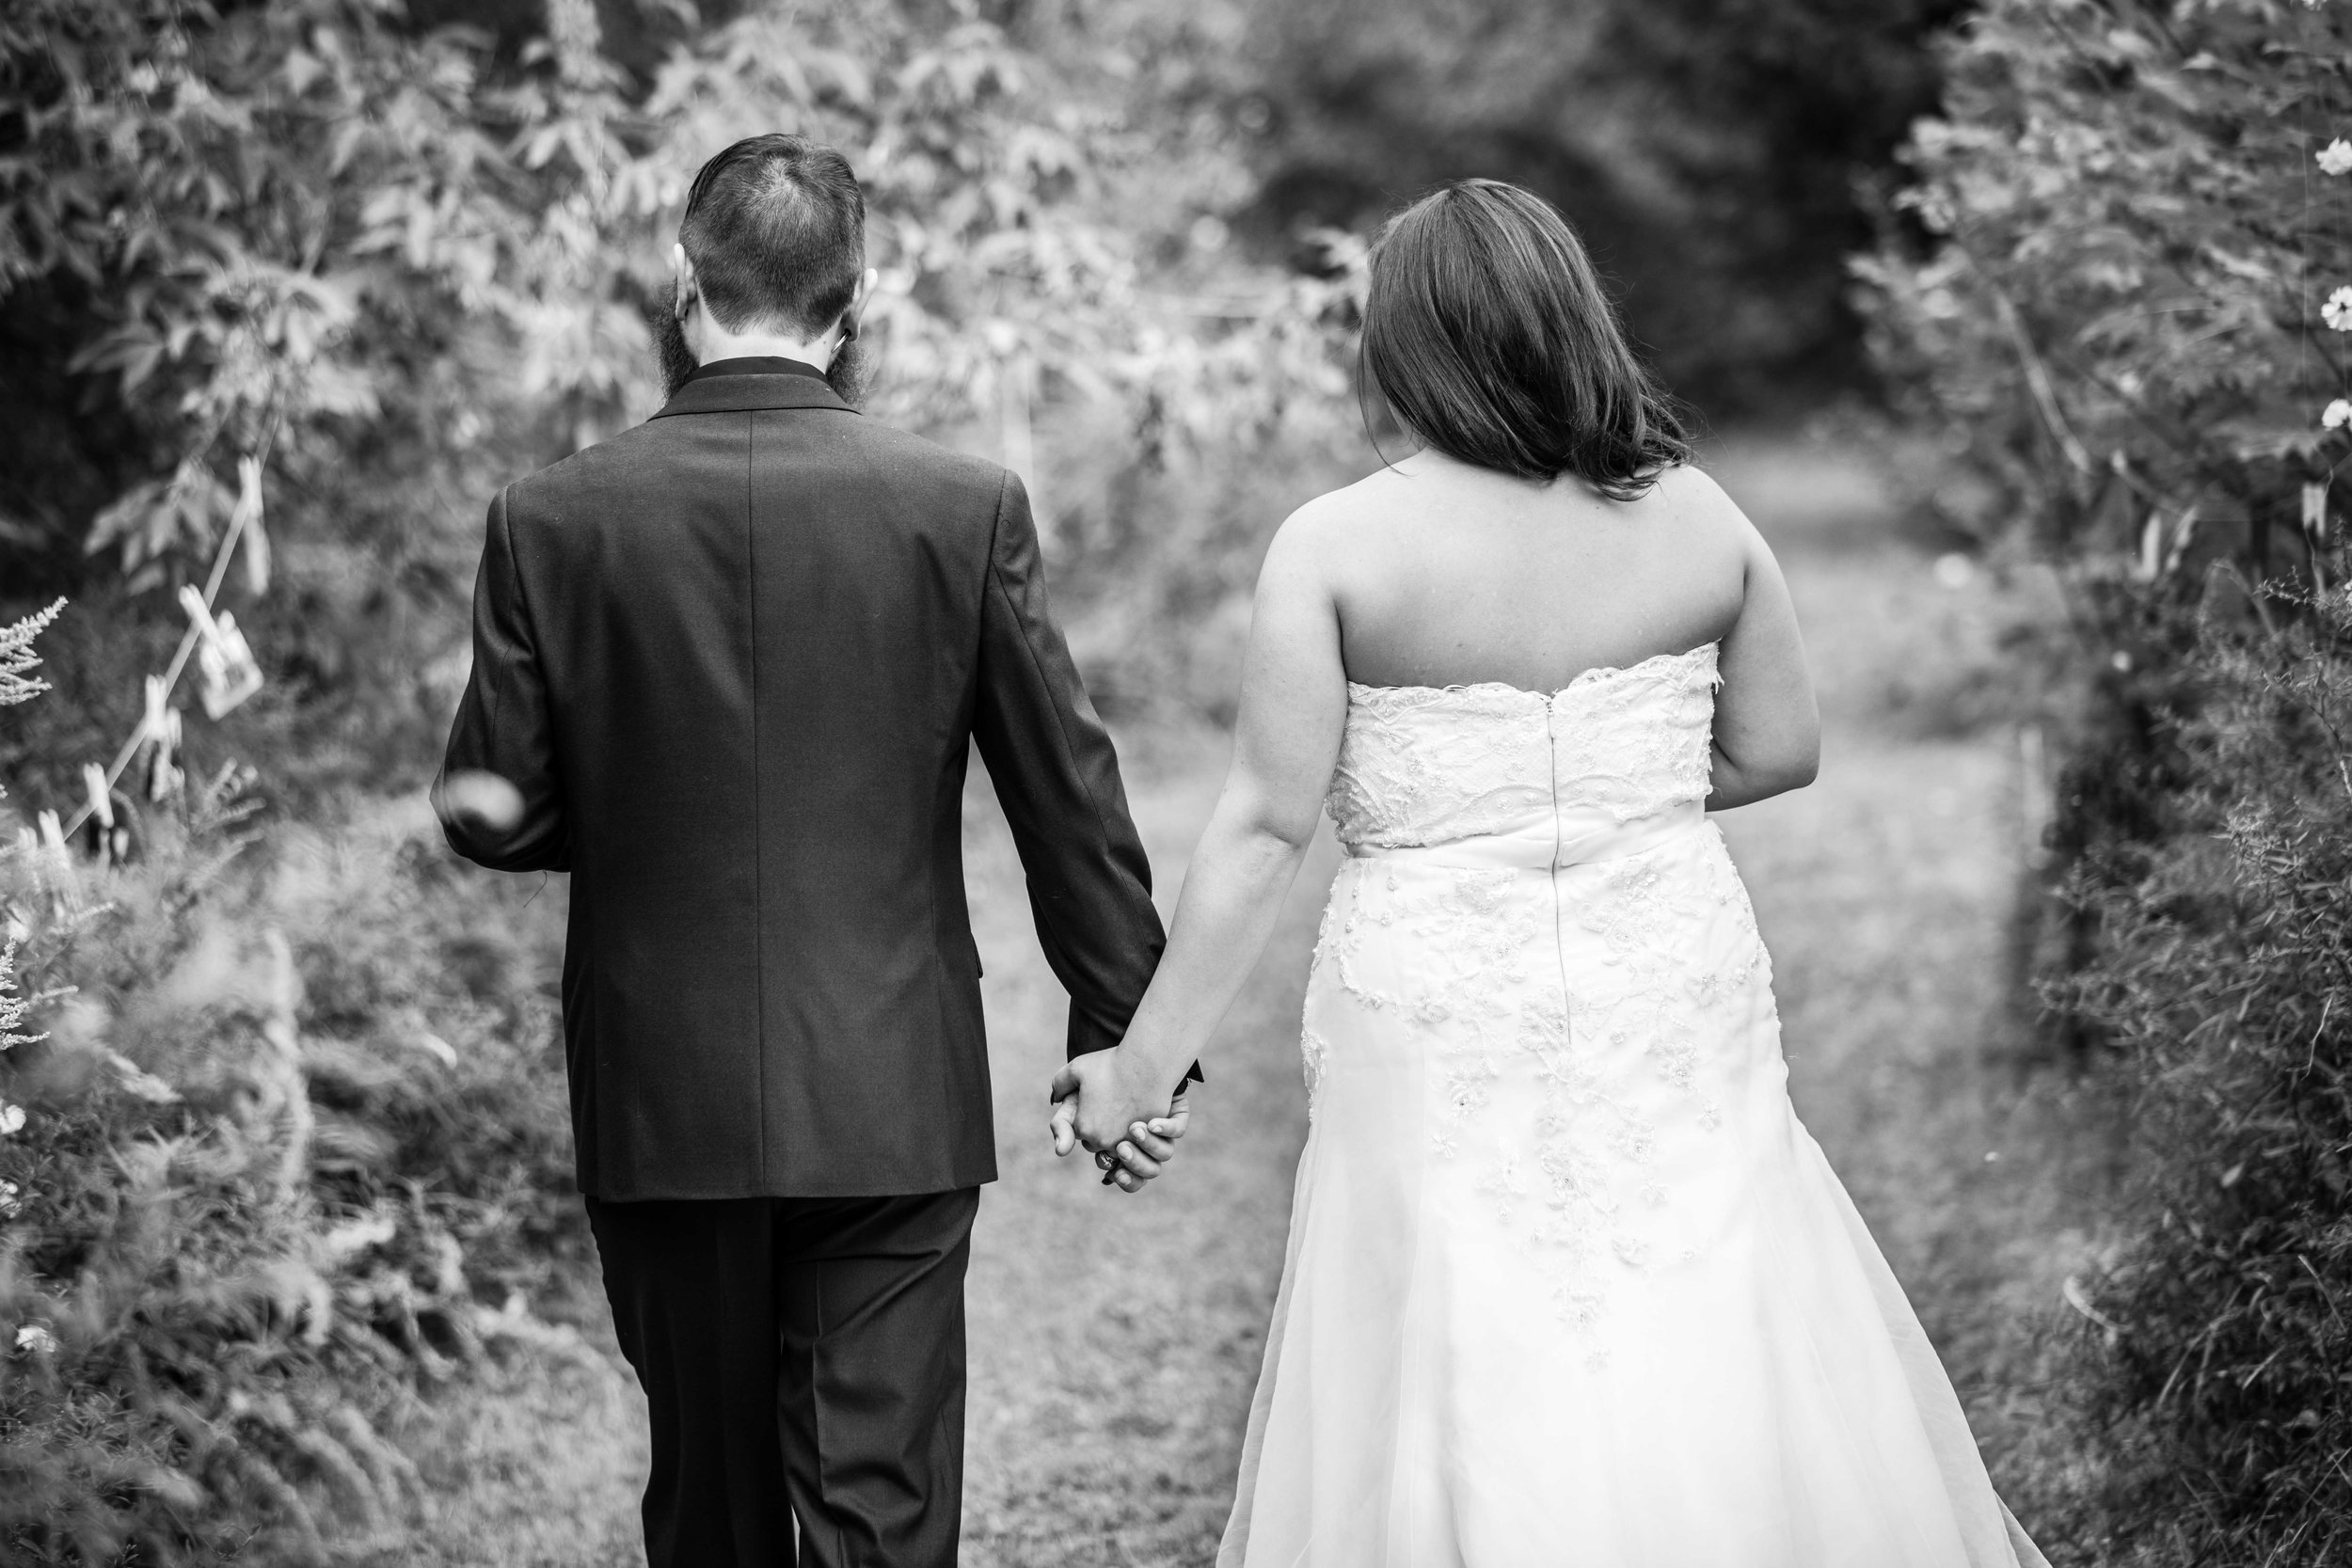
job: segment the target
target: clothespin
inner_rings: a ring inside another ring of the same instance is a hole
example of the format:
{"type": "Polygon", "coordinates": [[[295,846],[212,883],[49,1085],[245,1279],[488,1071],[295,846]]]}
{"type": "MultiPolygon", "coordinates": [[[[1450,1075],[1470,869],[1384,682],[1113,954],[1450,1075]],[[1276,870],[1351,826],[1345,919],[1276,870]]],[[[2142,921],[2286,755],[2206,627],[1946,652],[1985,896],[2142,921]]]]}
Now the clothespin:
{"type": "Polygon", "coordinates": [[[146,775],[148,799],[159,804],[177,793],[184,777],[175,759],[182,741],[181,712],[168,705],[168,688],[162,676],[150,674],[145,682],[145,711],[140,729],[140,743],[147,751],[146,775]]]}
{"type": "Polygon", "coordinates": [[[267,591],[271,562],[270,543],[263,528],[262,467],[259,457],[248,455],[239,458],[240,495],[236,504],[245,520],[241,540],[247,590],[257,597],[267,591]]]}
{"type": "Polygon", "coordinates": [[[259,690],[263,683],[262,673],[231,614],[223,610],[216,618],[194,586],[183,586],[179,598],[200,637],[197,653],[200,680],[199,695],[209,718],[217,721],[259,690]]]}
{"type": "Polygon", "coordinates": [[[115,817],[110,800],[110,791],[103,769],[96,764],[86,764],[82,771],[90,816],[103,829],[111,830],[115,825],[115,817]]]}
{"type": "Polygon", "coordinates": [[[107,782],[103,768],[90,763],[82,769],[87,803],[84,820],[92,857],[102,868],[128,863],[134,857],[135,842],[130,800],[117,796],[107,782]]]}
{"type": "Polygon", "coordinates": [[[81,895],[72,858],[68,849],[57,813],[44,809],[36,815],[40,842],[50,869],[46,879],[53,898],[68,911],[78,912],[81,908],[81,895]]]}

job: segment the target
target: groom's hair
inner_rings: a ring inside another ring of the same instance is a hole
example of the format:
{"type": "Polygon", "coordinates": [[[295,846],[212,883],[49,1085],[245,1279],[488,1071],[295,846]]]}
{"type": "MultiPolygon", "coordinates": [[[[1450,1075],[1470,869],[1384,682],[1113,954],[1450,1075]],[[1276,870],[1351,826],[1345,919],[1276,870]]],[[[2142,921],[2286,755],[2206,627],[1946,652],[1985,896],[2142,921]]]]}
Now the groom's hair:
{"type": "Polygon", "coordinates": [[[705,163],[690,189],[679,236],[712,319],[730,332],[765,325],[812,337],[825,332],[851,302],[864,264],[862,191],[847,160],[832,148],[786,133],[740,139],[705,163]]]}

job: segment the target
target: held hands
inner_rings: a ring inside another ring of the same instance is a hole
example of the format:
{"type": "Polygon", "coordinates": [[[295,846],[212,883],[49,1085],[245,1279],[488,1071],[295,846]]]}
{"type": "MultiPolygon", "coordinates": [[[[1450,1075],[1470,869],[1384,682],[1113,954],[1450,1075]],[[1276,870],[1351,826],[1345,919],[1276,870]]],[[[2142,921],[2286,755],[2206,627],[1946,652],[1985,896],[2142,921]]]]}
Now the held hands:
{"type": "Polygon", "coordinates": [[[1082,1144],[1106,1172],[1103,1180],[1131,1194],[1160,1173],[1189,1122],[1187,1085],[1181,1085],[1172,1098],[1158,1085],[1156,1071],[1147,1071],[1121,1048],[1083,1054],[1067,1064],[1054,1080],[1051,1098],[1056,1107],[1050,1122],[1057,1156],[1066,1156],[1082,1144]]]}

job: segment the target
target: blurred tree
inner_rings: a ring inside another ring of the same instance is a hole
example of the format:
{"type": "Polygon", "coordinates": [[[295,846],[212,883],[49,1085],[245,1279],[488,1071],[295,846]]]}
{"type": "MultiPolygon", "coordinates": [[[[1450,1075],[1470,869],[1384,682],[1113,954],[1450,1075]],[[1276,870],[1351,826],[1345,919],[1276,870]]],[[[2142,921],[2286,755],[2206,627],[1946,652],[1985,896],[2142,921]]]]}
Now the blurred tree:
{"type": "Polygon", "coordinates": [[[1864,370],[1857,328],[1844,303],[1844,255],[1868,243],[1870,223],[1856,188],[1885,178],[1909,121],[1932,107],[1937,75],[1929,38],[1964,12],[1967,0],[1268,0],[1253,13],[1257,82],[1237,111],[1260,130],[1263,190],[1251,215],[1261,236],[1281,244],[1303,225],[1363,226],[1396,202],[1442,179],[1479,174],[1520,182],[1556,200],[1581,227],[1670,386],[1719,414],[1788,405],[1790,396],[1854,384],[1864,370]]]}

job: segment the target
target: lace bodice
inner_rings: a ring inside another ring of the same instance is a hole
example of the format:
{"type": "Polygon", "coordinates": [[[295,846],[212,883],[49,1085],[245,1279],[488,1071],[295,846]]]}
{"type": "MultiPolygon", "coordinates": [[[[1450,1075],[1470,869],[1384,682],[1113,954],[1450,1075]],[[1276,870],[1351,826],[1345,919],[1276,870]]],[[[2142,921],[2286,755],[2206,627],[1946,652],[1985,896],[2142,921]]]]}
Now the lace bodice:
{"type": "Polygon", "coordinates": [[[1719,646],[1711,642],[1683,654],[1656,656],[1629,667],[1590,670],[1550,695],[1498,683],[1442,688],[1351,685],[1345,731],[1327,801],[1340,839],[1352,852],[1435,845],[1503,832],[1562,811],[1591,810],[1621,824],[1705,798],[1709,787],[1711,726],[1719,646]]]}

